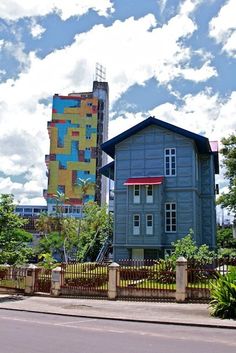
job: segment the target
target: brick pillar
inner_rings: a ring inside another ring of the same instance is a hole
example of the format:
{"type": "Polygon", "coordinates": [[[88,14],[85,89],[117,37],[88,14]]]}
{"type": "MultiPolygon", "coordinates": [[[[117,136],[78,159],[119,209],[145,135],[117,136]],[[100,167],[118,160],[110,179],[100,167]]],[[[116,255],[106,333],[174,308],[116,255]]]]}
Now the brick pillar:
{"type": "Polygon", "coordinates": [[[112,300],[116,299],[117,295],[117,284],[119,283],[120,273],[119,271],[120,265],[114,262],[108,266],[109,275],[108,290],[108,299],[112,300]]]}
{"type": "Polygon", "coordinates": [[[36,276],[36,272],[37,266],[30,264],[28,268],[27,267],[26,278],[25,294],[27,294],[29,295],[34,293],[35,281],[36,276]]]}
{"type": "Polygon", "coordinates": [[[176,301],[179,302],[184,302],[187,297],[187,288],[186,290],[187,284],[187,260],[183,257],[179,257],[176,262],[176,301]]]}
{"type": "Polygon", "coordinates": [[[62,268],[59,266],[52,270],[51,283],[51,295],[55,296],[59,296],[61,292],[61,286],[63,285],[62,280],[62,268]]]}

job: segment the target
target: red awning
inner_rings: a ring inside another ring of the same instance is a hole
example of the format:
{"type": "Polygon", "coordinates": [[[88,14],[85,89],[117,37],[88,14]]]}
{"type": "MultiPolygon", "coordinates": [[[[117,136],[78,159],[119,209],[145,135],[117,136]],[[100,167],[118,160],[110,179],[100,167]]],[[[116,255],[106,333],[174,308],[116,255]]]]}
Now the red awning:
{"type": "Polygon", "coordinates": [[[164,177],[140,177],[138,178],[129,178],[125,181],[124,185],[157,185],[162,184],[164,177]]]}

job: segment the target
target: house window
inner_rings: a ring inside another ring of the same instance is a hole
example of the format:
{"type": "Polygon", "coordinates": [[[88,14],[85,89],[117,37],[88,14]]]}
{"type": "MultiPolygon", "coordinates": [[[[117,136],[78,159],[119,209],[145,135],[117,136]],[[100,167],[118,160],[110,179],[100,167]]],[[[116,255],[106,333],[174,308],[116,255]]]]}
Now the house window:
{"type": "Polygon", "coordinates": [[[140,204],[140,185],[134,185],[134,192],[133,190],[134,194],[133,193],[134,198],[133,199],[134,203],[138,204],[139,202],[140,204]]]}
{"type": "Polygon", "coordinates": [[[92,137],[87,135],[86,138],[86,140],[90,140],[91,138],[92,137]]]}
{"type": "Polygon", "coordinates": [[[165,151],[165,175],[168,176],[175,176],[176,174],[176,149],[174,148],[166,148],[165,151]]]}
{"type": "Polygon", "coordinates": [[[177,216],[176,211],[176,203],[166,203],[165,206],[165,231],[168,232],[176,232],[177,228],[176,224],[177,224],[176,220],[177,216]]]}
{"type": "Polygon", "coordinates": [[[149,235],[153,235],[153,215],[151,214],[147,214],[146,217],[146,234],[149,235]]]}
{"type": "Polygon", "coordinates": [[[139,214],[135,214],[134,216],[133,214],[133,235],[139,235],[140,233],[140,216],[139,214]]]}
{"type": "Polygon", "coordinates": [[[153,203],[153,185],[147,185],[146,188],[146,203],[153,203]]]}

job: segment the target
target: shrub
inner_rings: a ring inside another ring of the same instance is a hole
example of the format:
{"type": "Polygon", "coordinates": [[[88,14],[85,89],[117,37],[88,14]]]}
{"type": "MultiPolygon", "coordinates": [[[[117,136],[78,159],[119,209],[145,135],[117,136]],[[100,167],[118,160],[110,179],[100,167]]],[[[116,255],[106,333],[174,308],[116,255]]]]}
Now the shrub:
{"type": "Polygon", "coordinates": [[[212,283],[211,295],[210,308],[210,313],[212,316],[216,316],[224,319],[228,318],[236,318],[236,267],[230,267],[229,272],[225,275],[220,275],[218,280],[214,283],[212,283]]]}

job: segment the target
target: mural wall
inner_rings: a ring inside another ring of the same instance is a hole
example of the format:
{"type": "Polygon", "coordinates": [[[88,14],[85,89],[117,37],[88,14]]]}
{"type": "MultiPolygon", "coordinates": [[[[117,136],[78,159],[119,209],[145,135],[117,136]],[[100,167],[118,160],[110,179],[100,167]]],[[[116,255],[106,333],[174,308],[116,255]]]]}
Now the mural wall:
{"type": "Polygon", "coordinates": [[[81,191],[81,180],[87,180],[92,183],[96,183],[96,168],[97,140],[98,100],[92,93],[88,94],[74,95],[64,96],[54,95],[53,99],[52,116],[52,121],[48,122],[48,129],[50,140],[50,154],[46,156],[46,163],[48,167],[48,189],[45,194],[48,204],[55,204],[55,195],[58,191],[64,193],[68,199],[67,203],[71,205],[79,205],[90,200],[94,200],[95,193],[94,186],[90,186],[83,198],[81,191]]]}

